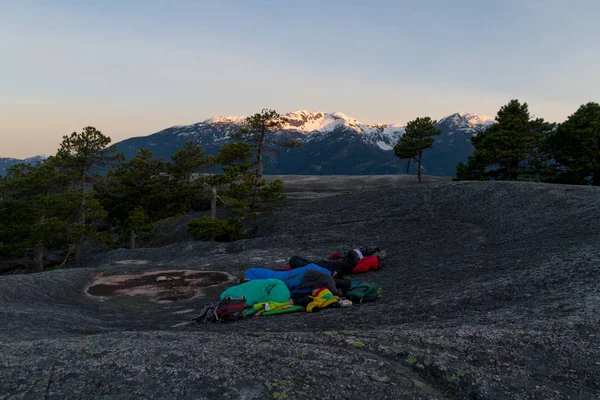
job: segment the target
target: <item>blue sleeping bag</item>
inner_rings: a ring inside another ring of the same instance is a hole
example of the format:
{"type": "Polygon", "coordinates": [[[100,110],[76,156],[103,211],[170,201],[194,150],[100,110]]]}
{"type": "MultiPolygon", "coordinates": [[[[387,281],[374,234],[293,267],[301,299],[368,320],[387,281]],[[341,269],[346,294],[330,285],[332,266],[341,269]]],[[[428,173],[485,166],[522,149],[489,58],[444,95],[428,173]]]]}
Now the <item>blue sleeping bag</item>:
{"type": "Polygon", "coordinates": [[[247,270],[244,277],[249,280],[264,279],[278,279],[284,281],[284,282],[290,291],[295,291],[301,283],[306,272],[310,270],[315,270],[331,275],[330,271],[315,264],[309,264],[305,266],[288,271],[278,271],[261,268],[251,268],[247,270]]]}

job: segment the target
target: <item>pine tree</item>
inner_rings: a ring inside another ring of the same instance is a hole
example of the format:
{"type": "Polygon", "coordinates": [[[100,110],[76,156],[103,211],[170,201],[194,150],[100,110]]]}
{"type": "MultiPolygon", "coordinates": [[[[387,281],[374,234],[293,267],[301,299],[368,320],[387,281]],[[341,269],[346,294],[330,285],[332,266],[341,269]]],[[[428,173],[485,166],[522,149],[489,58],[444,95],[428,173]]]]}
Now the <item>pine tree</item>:
{"type": "Polygon", "coordinates": [[[181,198],[182,211],[187,212],[191,211],[194,194],[199,193],[201,180],[193,180],[191,175],[209,167],[209,161],[204,157],[204,151],[199,145],[190,141],[185,144],[183,148],[170,156],[172,161],[168,166],[168,170],[176,182],[176,190],[181,198]]]}
{"type": "Polygon", "coordinates": [[[70,181],[66,175],[62,174],[55,157],[52,157],[36,165],[26,164],[18,164],[8,169],[7,175],[0,180],[0,256],[5,262],[26,265],[26,272],[42,272],[44,268],[44,250],[63,249],[72,238],[72,210],[77,206],[78,194],[70,189],[70,181]]]}
{"type": "Polygon", "coordinates": [[[268,137],[281,130],[284,122],[280,115],[275,110],[263,109],[262,111],[246,118],[244,125],[239,133],[232,135],[233,138],[241,139],[252,146],[255,152],[256,160],[256,166],[254,183],[256,190],[262,183],[264,168],[264,160],[265,154],[276,154],[279,147],[296,147],[301,145],[297,140],[282,141],[278,141],[268,137]]]}
{"type": "Polygon", "coordinates": [[[211,205],[210,216],[202,217],[191,221],[188,225],[188,230],[193,237],[200,240],[235,240],[242,237],[241,231],[243,227],[242,219],[250,204],[249,199],[254,191],[254,186],[256,175],[251,169],[253,164],[250,160],[253,156],[253,148],[250,144],[241,142],[234,142],[222,146],[217,155],[207,157],[212,167],[221,166],[223,172],[204,176],[200,179],[210,188],[211,205]],[[235,214],[243,217],[230,217],[222,220],[217,217],[217,204],[218,200],[235,214]]]}
{"type": "Polygon", "coordinates": [[[175,178],[184,182],[189,182],[193,173],[199,172],[199,171],[207,166],[208,162],[204,157],[204,151],[201,146],[189,140],[182,148],[170,156],[172,161],[168,169],[175,178]]]}
{"type": "Polygon", "coordinates": [[[172,189],[175,182],[173,177],[167,173],[167,167],[164,161],[155,158],[151,151],[144,149],[140,149],[135,157],[121,162],[113,168],[103,177],[99,179],[96,185],[99,200],[103,207],[108,213],[109,220],[113,225],[122,226],[136,207],[142,207],[145,213],[154,221],[171,216],[180,211],[181,205],[176,202],[175,194],[172,189]]]}
{"type": "Polygon", "coordinates": [[[142,240],[146,240],[152,237],[153,224],[152,220],[141,206],[137,206],[129,213],[129,217],[125,220],[123,225],[120,230],[122,237],[128,236],[130,240],[130,248],[136,248],[136,238],[140,238],[142,240]]]}
{"type": "Polygon", "coordinates": [[[441,131],[434,126],[437,122],[428,117],[417,118],[407,124],[405,133],[401,138],[399,143],[394,146],[394,151],[396,156],[402,159],[408,158],[409,160],[413,159],[417,164],[417,168],[418,182],[421,183],[421,174],[423,154],[425,150],[432,147],[434,143],[434,136],[441,134],[441,131]]]}
{"type": "Polygon", "coordinates": [[[211,212],[210,217],[203,217],[189,222],[189,231],[196,238],[202,240],[235,240],[247,237],[242,231],[244,219],[250,215],[250,209],[260,203],[281,200],[286,197],[281,193],[283,185],[279,179],[266,185],[264,178],[256,188],[256,172],[252,170],[253,164],[251,160],[254,156],[253,146],[247,143],[235,142],[222,146],[218,154],[208,158],[212,166],[220,166],[223,172],[202,177],[203,182],[210,188],[211,202],[211,212]],[[234,214],[226,219],[220,219],[216,217],[217,200],[234,214]]]}
{"type": "Polygon", "coordinates": [[[551,166],[552,174],[549,179],[551,181],[572,184],[591,184],[596,186],[600,185],[600,104],[591,102],[582,106],[554,131],[549,136],[547,142],[547,149],[550,158],[554,161],[551,166]]]}
{"type": "Polygon", "coordinates": [[[256,175],[252,168],[253,164],[250,160],[253,158],[254,154],[252,145],[241,142],[234,142],[222,146],[218,154],[210,159],[213,166],[221,166],[223,172],[205,177],[205,181],[208,186],[217,190],[222,201],[230,208],[240,212],[250,207],[253,193],[255,188],[255,181],[256,175]]]}
{"type": "Polygon", "coordinates": [[[542,141],[552,129],[553,125],[546,122],[542,119],[532,119],[529,112],[527,103],[522,104],[517,100],[512,100],[506,105],[500,108],[496,117],[497,123],[472,138],[472,143],[476,149],[467,164],[460,164],[460,173],[463,179],[477,175],[480,179],[515,180],[523,178],[536,180],[540,178],[547,160],[542,148],[542,141]]]}
{"type": "Polygon", "coordinates": [[[116,146],[109,146],[111,139],[103,134],[95,128],[90,126],[83,128],[81,133],[74,132],[70,135],[63,136],[63,140],[57,152],[57,156],[74,175],[74,181],[80,191],[80,198],[78,216],[78,233],[76,242],[75,259],[77,265],[81,264],[83,242],[86,232],[89,232],[91,227],[87,222],[86,216],[89,208],[88,201],[89,194],[95,173],[99,172],[98,169],[109,165],[122,156],[116,154],[116,146]]]}

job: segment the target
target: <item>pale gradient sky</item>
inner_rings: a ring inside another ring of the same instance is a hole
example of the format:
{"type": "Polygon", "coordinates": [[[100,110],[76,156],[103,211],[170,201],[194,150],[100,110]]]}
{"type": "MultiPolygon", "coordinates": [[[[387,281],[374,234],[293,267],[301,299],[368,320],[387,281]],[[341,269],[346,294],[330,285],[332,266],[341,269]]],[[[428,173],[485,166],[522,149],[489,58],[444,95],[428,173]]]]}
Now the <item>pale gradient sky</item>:
{"type": "Polygon", "coordinates": [[[133,136],[147,135],[173,125],[194,123],[216,115],[247,115],[266,107],[283,112],[301,109],[342,112],[367,123],[403,122],[426,114],[436,119],[460,110],[493,116],[501,106],[514,97],[529,103],[532,113],[553,122],[563,120],[585,102],[600,101],[600,1],[596,0],[406,0],[355,1],[351,0],[235,0],[211,1],[107,0],[92,1],[66,0],[0,0],[0,157],[21,157],[54,153],[63,135],[92,124],[117,141],[133,136]]]}

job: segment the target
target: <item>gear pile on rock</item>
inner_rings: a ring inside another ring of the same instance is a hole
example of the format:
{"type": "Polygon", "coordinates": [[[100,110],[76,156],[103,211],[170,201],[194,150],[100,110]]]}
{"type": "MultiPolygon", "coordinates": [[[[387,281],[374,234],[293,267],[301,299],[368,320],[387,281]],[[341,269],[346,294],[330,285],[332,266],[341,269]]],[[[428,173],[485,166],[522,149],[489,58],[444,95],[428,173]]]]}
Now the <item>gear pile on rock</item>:
{"type": "Polygon", "coordinates": [[[199,323],[235,321],[252,316],[257,317],[299,311],[313,312],[330,307],[348,307],[366,301],[374,301],[382,297],[382,290],[377,283],[361,283],[360,281],[345,279],[347,275],[377,271],[381,268],[380,261],[388,255],[377,247],[364,247],[348,250],[344,256],[339,252],[335,252],[327,259],[312,261],[296,255],[290,259],[288,265],[276,269],[256,268],[249,268],[240,279],[240,284],[227,289],[220,295],[220,300],[205,305],[199,315],[190,320],[199,323]]]}

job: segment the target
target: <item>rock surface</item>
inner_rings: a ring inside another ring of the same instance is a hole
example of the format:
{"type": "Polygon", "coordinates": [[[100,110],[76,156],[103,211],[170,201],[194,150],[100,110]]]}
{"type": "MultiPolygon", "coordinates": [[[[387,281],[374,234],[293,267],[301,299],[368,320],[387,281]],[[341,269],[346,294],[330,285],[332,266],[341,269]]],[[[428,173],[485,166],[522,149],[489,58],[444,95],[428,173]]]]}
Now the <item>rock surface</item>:
{"type": "Polygon", "coordinates": [[[597,399],[600,395],[600,192],[597,188],[518,183],[443,183],[357,191],[312,199],[290,198],[274,212],[260,216],[256,238],[233,243],[186,242],[160,248],[112,251],[89,260],[88,268],[54,271],[36,275],[4,276],[0,281],[0,398],[77,399],[81,398],[130,399],[134,398],[231,399],[432,399],[455,398],[484,399],[597,399]],[[385,291],[381,301],[313,314],[298,313],[247,320],[228,324],[194,325],[184,323],[207,302],[214,300],[229,283],[210,287],[193,300],[156,303],[143,297],[115,296],[102,301],[84,293],[95,276],[182,268],[239,274],[249,267],[275,267],[285,264],[291,255],[319,257],[360,244],[378,245],[388,251],[382,270],[355,277],[380,283],[385,291]]]}

